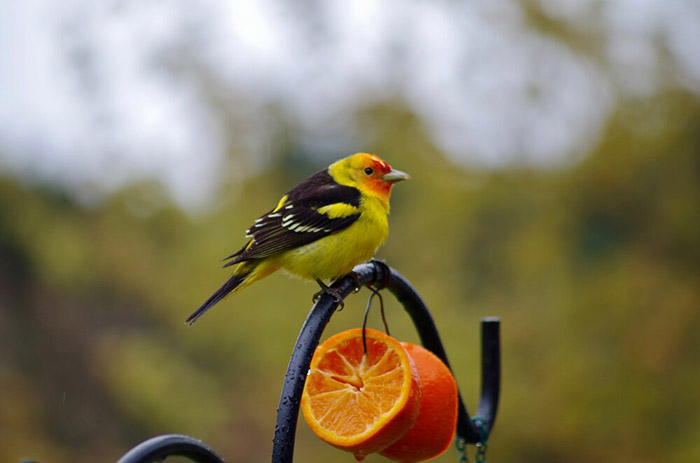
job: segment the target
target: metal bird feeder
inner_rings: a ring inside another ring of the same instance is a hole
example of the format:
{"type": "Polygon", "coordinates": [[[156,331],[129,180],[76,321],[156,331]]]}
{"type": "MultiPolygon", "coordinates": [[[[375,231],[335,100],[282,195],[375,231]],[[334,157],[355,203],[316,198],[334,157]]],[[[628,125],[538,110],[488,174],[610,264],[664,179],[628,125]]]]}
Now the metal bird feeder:
{"type": "MultiPolygon", "coordinates": [[[[325,293],[314,305],[302,327],[290,359],[281,394],[273,440],[272,463],[292,463],[301,396],[312,357],[325,328],[338,305],[338,301],[325,293]]],[[[481,395],[475,418],[470,417],[460,392],[457,429],[458,446],[461,451],[466,443],[475,444],[482,453],[493,427],[497,411],[500,391],[500,318],[490,317],[481,320],[481,395]]],[[[404,307],[414,324],[424,347],[432,352],[451,368],[435,324],[427,307],[412,285],[399,273],[379,260],[373,260],[353,268],[358,277],[347,276],[337,281],[332,285],[344,298],[355,290],[357,284],[374,286],[379,289],[387,288],[404,307]]],[[[117,463],[158,463],[169,456],[182,456],[199,463],[223,463],[223,459],[212,449],[200,441],[188,436],[172,434],[154,437],[134,447],[121,458],[117,463]]]]}

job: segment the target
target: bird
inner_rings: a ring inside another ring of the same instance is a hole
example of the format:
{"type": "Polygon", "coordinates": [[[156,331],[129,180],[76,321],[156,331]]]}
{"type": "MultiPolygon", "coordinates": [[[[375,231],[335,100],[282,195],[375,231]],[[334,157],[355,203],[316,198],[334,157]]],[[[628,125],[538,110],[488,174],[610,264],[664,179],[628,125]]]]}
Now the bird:
{"type": "Polygon", "coordinates": [[[410,178],[407,173],[394,169],[385,161],[376,155],[367,153],[357,153],[330,164],[327,168],[311,175],[281,197],[276,206],[258,218],[246,231],[247,241],[243,247],[223,259],[226,267],[233,267],[233,275],[187,318],[186,324],[190,325],[229,294],[240,290],[280,269],[294,276],[316,281],[321,289],[314,297],[314,301],[324,293],[328,293],[342,306],[342,299],[337,292],[325,284],[323,280],[334,281],[352,272],[354,266],[371,258],[388,237],[388,217],[390,210],[390,195],[394,184],[410,178]]]}

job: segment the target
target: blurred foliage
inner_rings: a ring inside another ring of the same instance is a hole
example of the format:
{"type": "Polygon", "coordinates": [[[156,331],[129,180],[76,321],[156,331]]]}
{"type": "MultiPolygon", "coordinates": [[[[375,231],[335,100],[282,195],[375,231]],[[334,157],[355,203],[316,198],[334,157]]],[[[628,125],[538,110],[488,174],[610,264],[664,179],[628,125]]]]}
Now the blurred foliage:
{"type": "MultiPolygon", "coordinates": [[[[0,175],[0,461],[29,458],[42,462],[89,462],[116,459],[136,443],[157,434],[178,432],[204,439],[231,463],[268,460],[276,410],[286,363],[317,286],[275,275],[229,298],[189,329],[182,322],[229,274],[218,267],[219,260],[243,244],[243,231],[286,190],[333,159],[360,149],[377,153],[414,178],[396,187],[392,201],[391,236],[378,255],[411,280],[431,307],[469,408],[475,410],[479,383],[478,321],[483,315],[503,317],[503,386],[501,408],[488,451],[491,461],[550,462],[628,461],[645,462],[683,462],[700,460],[700,168],[700,103],[695,95],[671,88],[643,98],[620,97],[596,147],[575,166],[541,169],[514,166],[492,171],[461,168],[449,162],[434,144],[422,120],[398,98],[369,104],[356,114],[353,127],[364,145],[341,148],[322,159],[298,144],[298,127],[278,108],[269,108],[279,139],[269,140],[273,157],[259,169],[236,145],[247,129],[230,89],[213,76],[197,76],[201,89],[226,131],[231,180],[209,209],[190,214],[180,209],[157,181],[138,183],[86,206],[60,187],[0,175]]],[[[295,458],[307,463],[353,459],[322,443],[300,423],[295,458]]],[[[527,8],[530,22],[595,56],[599,38],[551,21],[527,8]]],[[[360,325],[368,291],[349,297],[346,308],[330,322],[327,334],[360,325]]],[[[393,335],[416,342],[415,332],[396,301],[385,298],[393,335]]],[[[455,461],[453,449],[436,461],[455,461]]],[[[170,66],[188,66],[187,55],[170,66]]]]}
{"type": "MultiPolygon", "coordinates": [[[[508,169],[492,172],[459,170],[439,155],[417,118],[397,101],[366,108],[357,120],[374,128],[370,147],[415,178],[395,188],[389,242],[379,253],[415,284],[432,308],[468,404],[473,408],[478,397],[478,319],[495,314],[503,317],[504,379],[501,410],[488,452],[494,461],[688,461],[700,459],[700,310],[700,104],[688,94],[664,94],[650,101],[629,101],[619,107],[593,153],[577,165],[561,170],[508,169]],[[653,114],[673,114],[659,124],[653,114]]],[[[277,274],[226,301],[189,329],[182,321],[227,275],[215,263],[241,243],[244,228],[291,186],[320,165],[318,160],[303,159],[293,145],[282,145],[270,168],[223,194],[221,203],[193,218],[176,208],[157,183],[138,184],[91,206],[80,205],[54,186],[22,184],[5,176],[0,184],[0,460],[81,461],[116,458],[139,441],[160,433],[181,432],[206,440],[231,462],[269,459],[276,407],[288,357],[316,287],[277,274]]],[[[302,423],[297,441],[297,461],[352,460],[317,440],[302,423]]],[[[349,297],[348,307],[331,321],[327,334],[360,324],[367,292],[349,297]]],[[[416,335],[396,302],[387,300],[393,335],[415,341],[416,335]]],[[[438,461],[457,458],[452,450],[438,461]]]]}

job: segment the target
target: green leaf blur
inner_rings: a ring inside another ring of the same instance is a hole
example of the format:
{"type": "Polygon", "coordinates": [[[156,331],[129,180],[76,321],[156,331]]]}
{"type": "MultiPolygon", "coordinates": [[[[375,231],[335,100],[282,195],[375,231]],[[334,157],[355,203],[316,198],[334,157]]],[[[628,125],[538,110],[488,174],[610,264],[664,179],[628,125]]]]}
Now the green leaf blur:
{"type": "MultiPolygon", "coordinates": [[[[503,318],[503,383],[500,410],[489,446],[489,460],[526,463],[611,461],[660,462],[700,462],[700,103],[696,94],[670,82],[645,96],[618,95],[598,141],[578,162],[543,168],[512,164],[496,169],[458,166],[439,148],[425,122],[394,94],[365,105],[353,115],[358,145],[336,146],[322,159],[299,142],[302,130],[276,106],[265,109],[282,130],[270,141],[272,158],[251,169],[234,134],[228,142],[226,165],[231,182],[219,188],[209,207],[195,211],[182,209],[158,179],[140,181],[90,202],[77,199],[70,188],[46,179],[0,174],[0,461],[76,462],[114,461],[134,445],[159,433],[185,433],[204,440],[231,463],[269,460],[277,405],[287,362],[317,285],[276,274],[221,302],[190,328],[183,320],[230,275],[219,260],[243,244],[245,228],[298,181],[338,157],[358,151],[375,152],[414,178],[394,187],[389,241],[377,254],[413,282],[433,312],[468,408],[474,412],[479,392],[479,318],[494,315],[503,318]]],[[[591,56],[587,32],[550,21],[528,2],[523,2],[530,25],[591,56]]],[[[300,420],[294,460],[304,462],[352,461],[352,457],[319,441],[300,420]]],[[[349,296],[345,309],[334,316],[325,335],[360,325],[368,291],[349,296]]],[[[193,70],[219,106],[222,126],[235,126],[236,109],[228,107],[225,92],[199,68],[193,70]]],[[[416,334],[398,302],[385,297],[392,335],[416,343],[416,334]]],[[[451,449],[435,462],[455,461],[457,453],[451,449]]],[[[372,314],[371,325],[381,327],[377,312],[372,314]]],[[[386,460],[370,455],[368,463],[386,460]]]]}
{"type": "MultiPolygon", "coordinates": [[[[503,317],[504,380],[501,410],[489,451],[495,461],[589,461],[602,458],[623,461],[686,461],[700,456],[697,438],[700,427],[700,337],[700,270],[700,105],[680,93],[657,99],[678,116],[657,130],[631,125],[622,111],[611,120],[598,148],[580,164],[566,169],[545,171],[511,168],[492,173],[461,170],[440,159],[428,139],[402,138],[413,126],[394,128],[395,139],[376,138],[376,149],[402,153],[397,166],[414,174],[414,180],[395,188],[389,243],[378,254],[412,280],[434,311],[460,384],[473,409],[478,396],[478,319],[494,314],[503,317]]],[[[1,458],[10,462],[28,453],[39,461],[89,461],[96,455],[113,459],[140,440],[163,432],[184,432],[206,440],[232,461],[263,461],[269,457],[275,412],[288,356],[309,307],[314,285],[276,275],[230,298],[189,329],[183,318],[228,275],[218,267],[218,258],[240,245],[244,226],[297,180],[298,173],[281,169],[293,147],[286,147],[264,172],[245,181],[238,193],[224,195],[221,205],[193,219],[168,200],[157,184],[144,184],[119,192],[96,206],[80,206],[56,188],[23,184],[5,176],[0,183],[1,390],[0,400],[1,458]]],[[[318,462],[340,457],[337,452],[316,439],[300,425],[297,459],[318,462]]],[[[347,308],[333,319],[327,333],[359,325],[366,292],[351,296],[347,308]]],[[[396,336],[414,340],[416,336],[397,303],[389,302],[389,319],[396,336]]],[[[379,121],[411,121],[401,108],[382,106],[367,111],[379,121]]],[[[455,458],[451,451],[439,461],[455,458]]]]}

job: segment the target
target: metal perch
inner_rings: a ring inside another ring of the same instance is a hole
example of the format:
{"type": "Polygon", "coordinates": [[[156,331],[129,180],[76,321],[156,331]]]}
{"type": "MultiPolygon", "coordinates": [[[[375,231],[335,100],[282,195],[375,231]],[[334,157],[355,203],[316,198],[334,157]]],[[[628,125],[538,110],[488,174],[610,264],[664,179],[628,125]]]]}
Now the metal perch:
{"type": "MultiPolygon", "coordinates": [[[[292,353],[283,385],[274,434],[272,463],[291,463],[293,458],[296,428],[302,392],[311,360],[325,327],[338,306],[338,301],[326,293],[313,306],[301,330],[292,353]]],[[[449,367],[450,365],[435,324],[427,307],[414,288],[404,277],[381,261],[373,260],[353,268],[358,277],[347,276],[335,282],[332,287],[338,289],[344,298],[355,290],[357,284],[386,288],[397,298],[412,319],[424,347],[433,352],[449,367]]],[[[460,393],[457,438],[467,443],[485,444],[493,427],[497,411],[500,389],[500,319],[492,317],[482,319],[481,382],[481,395],[476,416],[471,419],[460,393]]],[[[147,463],[159,461],[170,455],[181,455],[199,463],[223,463],[222,459],[210,448],[201,442],[190,437],[178,435],[165,435],[148,440],[137,446],[121,458],[118,463],[147,463]]]]}

